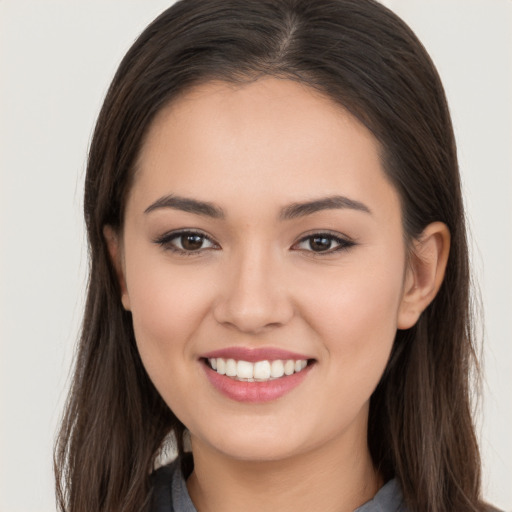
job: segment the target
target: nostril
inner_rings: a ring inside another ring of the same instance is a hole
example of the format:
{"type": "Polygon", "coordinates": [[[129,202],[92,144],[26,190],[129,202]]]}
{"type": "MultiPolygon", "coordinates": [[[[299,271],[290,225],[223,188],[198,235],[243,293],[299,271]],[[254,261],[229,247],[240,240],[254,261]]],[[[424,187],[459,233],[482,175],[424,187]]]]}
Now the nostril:
{"type": "Polygon", "coordinates": [[[253,301],[237,302],[234,298],[216,306],[214,313],[214,319],[221,325],[239,330],[241,332],[256,334],[286,325],[294,315],[293,309],[290,304],[278,304],[274,301],[269,300],[268,302],[258,304],[256,296],[253,301]]]}

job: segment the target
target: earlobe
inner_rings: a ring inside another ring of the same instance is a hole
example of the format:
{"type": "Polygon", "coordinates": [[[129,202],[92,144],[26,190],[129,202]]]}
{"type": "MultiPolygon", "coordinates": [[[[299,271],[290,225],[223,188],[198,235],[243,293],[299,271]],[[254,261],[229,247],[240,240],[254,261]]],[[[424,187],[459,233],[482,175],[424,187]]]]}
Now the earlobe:
{"type": "Polygon", "coordinates": [[[443,222],[435,222],[428,225],[418,239],[414,240],[404,282],[403,295],[398,314],[398,329],[407,329],[413,326],[417,321],[422,313],[432,301],[438,292],[444,278],[450,247],[450,233],[448,227],[443,222]]]}
{"type": "Polygon", "coordinates": [[[103,229],[103,233],[107,246],[111,261],[114,267],[120,288],[121,292],[121,301],[125,310],[130,311],[130,302],[127,290],[125,277],[123,256],[121,243],[118,232],[109,225],[105,225],[103,229]]]}

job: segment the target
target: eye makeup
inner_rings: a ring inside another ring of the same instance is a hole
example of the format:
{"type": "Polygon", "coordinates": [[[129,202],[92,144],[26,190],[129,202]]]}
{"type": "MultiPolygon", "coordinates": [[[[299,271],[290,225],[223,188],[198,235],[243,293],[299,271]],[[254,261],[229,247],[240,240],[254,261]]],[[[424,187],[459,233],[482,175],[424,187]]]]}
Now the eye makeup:
{"type": "MultiPolygon", "coordinates": [[[[220,246],[210,237],[201,231],[192,229],[182,229],[168,232],[152,241],[166,250],[179,255],[190,256],[198,255],[210,250],[220,250],[220,246]]],[[[316,256],[329,255],[342,251],[347,250],[356,245],[354,241],[340,235],[326,231],[317,231],[303,237],[291,247],[292,250],[310,252],[316,256]]]]}

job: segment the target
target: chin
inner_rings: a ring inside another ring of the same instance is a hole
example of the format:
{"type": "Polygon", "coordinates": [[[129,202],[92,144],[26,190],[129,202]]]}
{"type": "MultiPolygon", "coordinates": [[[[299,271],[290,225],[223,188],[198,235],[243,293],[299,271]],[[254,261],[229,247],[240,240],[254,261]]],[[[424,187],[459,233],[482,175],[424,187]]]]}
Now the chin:
{"type": "Polygon", "coordinates": [[[242,461],[267,462],[286,459],[304,451],[307,445],[302,441],[296,440],[290,437],[290,435],[282,432],[271,432],[267,430],[255,429],[241,429],[236,432],[231,429],[224,428],[217,436],[213,437],[211,429],[208,433],[208,436],[199,436],[191,435],[193,452],[196,446],[207,444],[216,451],[221,453],[225,456],[234,459],[242,461]]]}

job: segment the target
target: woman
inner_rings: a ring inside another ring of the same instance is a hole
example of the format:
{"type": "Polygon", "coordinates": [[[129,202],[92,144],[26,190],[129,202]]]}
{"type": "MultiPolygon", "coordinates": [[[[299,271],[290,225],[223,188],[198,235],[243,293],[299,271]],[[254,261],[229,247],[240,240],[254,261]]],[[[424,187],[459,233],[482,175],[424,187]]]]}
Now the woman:
{"type": "Polygon", "coordinates": [[[474,359],[464,218],[453,133],[442,86],[428,55],[408,27],[392,13],[372,0],[209,0],[182,0],[166,11],[145,30],[123,60],[109,90],[95,130],[86,176],[85,211],[91,254],[89,291],[74,379],[56,453],[59,501],[62,511],[267,510],[409,510],[414,511],[487,510],[480,498],[480,464],[471,415],[469,378],[474,359]],[[174,433],[179,460],[151,474],[168,434],[174,433]],[[184,455],[185,432],[190,436],[191,455],[184,455]]]}

